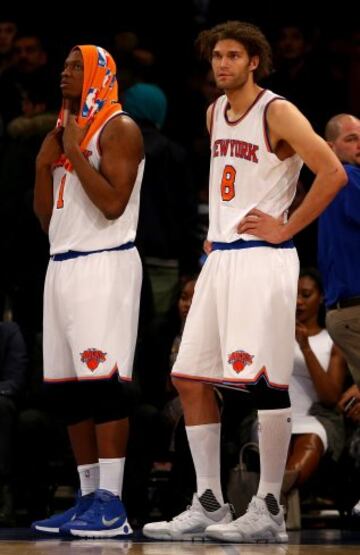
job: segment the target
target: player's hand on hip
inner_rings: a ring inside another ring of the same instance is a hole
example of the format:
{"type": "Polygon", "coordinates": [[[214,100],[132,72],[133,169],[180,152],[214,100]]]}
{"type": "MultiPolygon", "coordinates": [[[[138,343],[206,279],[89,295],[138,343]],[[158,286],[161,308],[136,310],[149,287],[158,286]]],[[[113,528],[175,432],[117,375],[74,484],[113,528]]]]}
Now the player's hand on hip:
{"type": "Polygon", "coordinates": [[[237,230],[239,234],[247,233],[258,237],[271,243],[276,244],[283,242],[286,238],[284,236],[284,224],[282,218],[275,218],[255,208],[253,208],[240,222],[238,225],[237,230]]]}
{"type": "Polygon", "coordinates": [[[55,128],[47,134],[42,144],[37,156],[36,161],[37,166],[50,166],[59,159],[63,151],[62,142],[62,138],[63,128],[55,128]]]}

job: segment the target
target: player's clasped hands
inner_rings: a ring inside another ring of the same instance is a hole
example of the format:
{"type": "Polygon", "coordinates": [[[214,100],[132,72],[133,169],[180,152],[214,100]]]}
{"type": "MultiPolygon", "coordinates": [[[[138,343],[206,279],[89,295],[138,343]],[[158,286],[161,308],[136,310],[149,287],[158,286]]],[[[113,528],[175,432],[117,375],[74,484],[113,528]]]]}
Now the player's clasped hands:
{"type": "Polygon", "coordinates": [[[69,113],[67,120],[64,130],[63,135],[63,145],[65,154],[68,156],[70,155],[74,148],[78,148],[86,134],[89,126],[82,127],[77,123],[75,115],[69,113]]]}

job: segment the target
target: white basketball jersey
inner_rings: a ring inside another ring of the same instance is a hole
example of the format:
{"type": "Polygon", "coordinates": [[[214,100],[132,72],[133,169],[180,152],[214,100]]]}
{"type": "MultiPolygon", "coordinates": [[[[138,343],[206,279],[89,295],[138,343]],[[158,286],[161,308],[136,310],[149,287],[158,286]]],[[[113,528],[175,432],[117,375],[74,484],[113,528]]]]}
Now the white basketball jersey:
{"type": "MultiPolygon", "coordinates": [[[[54,202],[49,231],[50,249],[50,254],[64,253],[70,250],[85,252],[95,250],[107,249],[119,246],[135,239],[139,212],[140,189],[144,168],[144,159],[139,165],[136,180],[131,195],[124,213],[118,218],[114,220],[108,220],[89,198],[82,186],[75,171],[69,172],[62,166],[55,168],[53,172],[53,188],[54,202]]],[[[101,154],[99,150],[99,139],[104,126],[114,117],[122,113],[120,110],[110,117],[97,131],[91,139],[85,153],[91,166],[98,170],[100,166],[101,154]]],[[[123,155],[119,151],[119,156],[123,155]]]]}
{"type": "Polygon", "coordinates": [[[262,90],[246,113],[238,121],[230,122],[227,118],[228,101],[225,94],[217,99],[212,115],[209,208],[209,226],[208,237],[209,241],[231,242],[240,238],[252,240],[257,238],[253,235],[237,233],[237,226],[242,218],[254,207],[275,217],[282,216],[286,219],[288,209],[294,197],[302,162],[296,154],[282,162],[272,151],[267,136],[266,111],[270,101],[280,97],[268,90],[262,90]]]}

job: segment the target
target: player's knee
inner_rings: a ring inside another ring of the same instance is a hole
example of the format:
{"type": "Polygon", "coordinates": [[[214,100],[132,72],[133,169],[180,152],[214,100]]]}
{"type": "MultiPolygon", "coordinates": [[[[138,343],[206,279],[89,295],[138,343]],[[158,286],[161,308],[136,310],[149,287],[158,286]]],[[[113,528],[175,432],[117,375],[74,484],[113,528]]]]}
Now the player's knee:
{"type": "Polygon", "coordinates": [[[178,392],[183,402],[183,403],[190,402],[195,399],[199,399],[203,392],[204,388],[210,387],[202,383],[193,380],[181,379],[173,377],[172,382],[174,386],[178,392]]]}
{"type": "Polygon", "coordinates": [[[180,379],[176,377],[172,377],[171,380],[173,385],[179,394],[179,395],[186,394],[186,392],[190,390],[191,384],[192,383],[188,380],[180,379]]]}

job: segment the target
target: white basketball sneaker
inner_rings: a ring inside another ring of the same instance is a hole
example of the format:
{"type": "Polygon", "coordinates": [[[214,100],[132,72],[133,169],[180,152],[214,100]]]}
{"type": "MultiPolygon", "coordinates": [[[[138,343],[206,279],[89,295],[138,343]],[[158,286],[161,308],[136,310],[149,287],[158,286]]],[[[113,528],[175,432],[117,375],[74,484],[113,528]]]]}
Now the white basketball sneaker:
{"type": "Polygon", "coordinates": [[[194,541],[205,537],[205,530],[209,525],[217,523],[226,524],[232,522],[232,515],[229,505],[225,504],[215,511],[208,512],[204,509],[199,500],[198,496],[194,493],[192,504],[186,511],[175,517],[170,521],[165,521],[146,524],[143,529],[144,536],[155,539],[164,540],[190,540],[194,541]]]}
{"type": "Polygon", "coordinates": [[[222,523],[209,525],[205,532],[208,537],[223,541],[242,543],[284,543],[288,542],[288,536],[286,530],[283,511],[282,507],[278,505],[273,495],[267,495],[265,499],[255,496],[252,499],[245,514],[232,522],[226,524],[222,523]]]}

